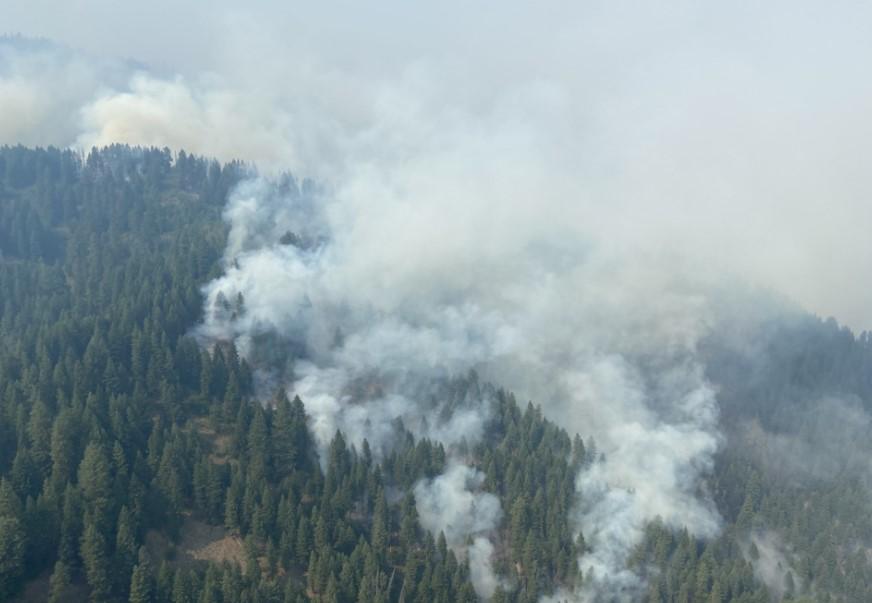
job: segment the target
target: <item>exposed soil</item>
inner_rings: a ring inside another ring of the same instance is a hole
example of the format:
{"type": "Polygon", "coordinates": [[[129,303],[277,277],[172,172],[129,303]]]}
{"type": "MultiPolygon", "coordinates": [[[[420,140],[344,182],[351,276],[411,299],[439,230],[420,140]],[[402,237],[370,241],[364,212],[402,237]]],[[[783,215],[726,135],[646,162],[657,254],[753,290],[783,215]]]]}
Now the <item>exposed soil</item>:
{"type": "Polygon", "coordinates": [[[242,538],[229,534],[222,526],[213,526],[188,516],[181,527],[179,542],[175,545],[159,532],[151,531],[146,534],[146,546],[153,559],[158,563],[165,559],[175,566],[190,566],[207,560],[221,563],[225,561],[245,567],[245,556],[242,538]]]}
{"type": "Polygon", "coordinates": [[[219,563],[226,561],[244,566],[245,558],[243,543],[238,536],[228,535],[225,529],[219,526],[212,526],[196,520],[187,520],[182,529],[182,536],[179,547],[182,556],[194,560],[214,561],[219,563]]]}

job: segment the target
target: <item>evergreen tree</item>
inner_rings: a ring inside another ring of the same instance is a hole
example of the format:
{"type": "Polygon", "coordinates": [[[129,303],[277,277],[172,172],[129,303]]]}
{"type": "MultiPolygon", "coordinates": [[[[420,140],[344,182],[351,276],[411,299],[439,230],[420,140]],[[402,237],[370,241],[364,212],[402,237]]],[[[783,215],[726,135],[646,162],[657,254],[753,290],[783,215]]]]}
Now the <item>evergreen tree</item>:
{"type": "Polygon", "coordinates": [[[129,603],[150,603],[154,600],[153,596],[154,590],[152,571],[147,552],[145,548],[141,547],[138,553],[138,561],[133,570],[131,577],[129,603]]]}
{"type": "Polygon", "coordinates": [[[49,597],[48,599],[49,603],[62,603],[68,600],[67,595],[67,591],[70,585],[71,580],[70,571],[64,562],[59,560],[55,564],[50,580],[49,597]]]}
{"type": "Polygon", "coordinates": [[[99,603],[110,600],[111,587],[109,558],[105,538],[92,518],[86,516],[85,529],[82,537],[81,554],[85,569],[87,581],[90,590],[89,601],[99,603]]]}
{"type": "Polygon", "coordinates": [[[24,569],[25,534],[20,522],[16,517],[7,515],[0,515],[0,595],[7,596],[12,593],[24,569]]]}
{"type": "Polygon", "coordinates": [[[99,530],[105,530],[104,522],[108,520],[112,498],[112,481],[109,462],[103,447],[99,442],[93,441],[88,444],[85,450],[84,456],[78,470],[78,482],[80,486],[85,504],[98,526],[99,530]]]}
{"type": "Polygon", "coordinates": [[[114,557],[116,562],[116,570],[113,574],[119,582],[118,590],[123,593],[129,584],[128,578],[137,560],[137,549],[136,538],[132,516],[127,507],[123,506],[119,514],[116,532],[116,537],[114,557]]]}

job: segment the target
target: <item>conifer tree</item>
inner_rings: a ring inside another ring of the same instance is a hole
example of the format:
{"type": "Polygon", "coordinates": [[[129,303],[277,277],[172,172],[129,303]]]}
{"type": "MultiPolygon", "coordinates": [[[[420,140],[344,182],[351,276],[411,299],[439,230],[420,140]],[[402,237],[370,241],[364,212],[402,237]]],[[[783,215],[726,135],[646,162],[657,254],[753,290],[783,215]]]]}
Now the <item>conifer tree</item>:
{"type": "Polygon", "coordinates": [[[59,559],[55,564],[50,580],[48,603],[63,603],[68,600],[67,595],[67,591],[70,585],[71,580],[70,571],[66,564],[59,559]]]}
{"type": "Polygon", "coordinates": [[[147,552],[144,547],[140,547],[138,554],[138,561],[132,572],[131,579],[129,599],[129,603],[152,603],[154,589],[152,571],[147,552]]]}
{"type": "Polygon", "coordinates": [[[85,518],[85,529],[82,537],[81,550],[81,556],[85,568],[87,581],[90,590],[89,599],[92,603],[102,603],[109,600],[111,591],[110,566],[105,538],[98,528],[94,519],[89,515],[85,518]]]}

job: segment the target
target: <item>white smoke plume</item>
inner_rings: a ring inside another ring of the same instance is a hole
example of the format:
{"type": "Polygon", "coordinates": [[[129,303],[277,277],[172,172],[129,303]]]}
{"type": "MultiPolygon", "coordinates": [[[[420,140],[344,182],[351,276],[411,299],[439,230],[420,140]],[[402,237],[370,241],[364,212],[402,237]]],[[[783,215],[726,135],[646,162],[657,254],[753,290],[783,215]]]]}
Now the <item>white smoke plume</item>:
{"type": "MultiPolygon", "coordinates": [[[[701,478],[710,468],[719,440],[715,399],[694,352],[697,340],[706,332],[708,305],[703,284],[665,275],[660,258],[637,258],[631,263],[583,230],[565,232],[566,241],[552,242],[550,227],[533,221],[533,213],[519,217],[508,213],[501,228],[493,228],[487,206],[466,206],[464,223],[429,206],[426,193],[420,203],[376,196],[358,180],[351,188],[307,198],[296,187],[259,180],[244,183],[232,195],[225,214],[230,226],[225,275],[206,286],[206,319],[199,332],[208,338],[235,339],[244,355],[256,359],[272,346],[283,346],[286,365],[277,369],[307,406],[316,438],[323,449],[339,428],[357,445],[366,438],[377,455],[392,446],[397,418],[417,435],[438,440],[450,446],[479,440],[489,412],[485,395],[449,411],[421,391],[422,379],[457,375],[473,369],[542,402],[547,413],[573,432],[595,435],[604,458],[579,476],[579,523],[592,549],[581,561],[584,571],[594,570],[585,592],[634,593],[637,582],[624,568],[627,555],[642,536],[645,523],[657,517],[676,528],[686,526],[702,537],[715,534],[720,520],[702,489],[701,478]],[[413,219],[419,211],[440,227],[428,242],[428,231],[417,231],[422,247],[404,239],[396,220],[413,219]],[[492,254],[478,252],[472,232],[487,233],[495,246],[492,254]],[[470,276],[469,258],[480,264],[470,276]],[[279,333],[279,343],[262,336],[279,333]]],[[[486,545],[480,543],[474,554],[481,558],[486,545]]]]}
{"type": "Polygon", "coordinates": [[[414,489],[418,513],[422,526],[436,536],[443,532],[449,547],[469,558],[470,576],[477,594],[486,599],[492,596],[500,582],[493,569],[492,562],[494,547],[487,535],[497,529],[502,513],[499,499],[491,493],[479,491],[484,475],[471,467],[451,462],[442,474],[433,479],[419,482],[414,489]]]}
{"type": "Polygon", "coordinates": [[[470,572],[470,578],[477,594],[485,599],[489,599],[504,582],[497,575],[493,566],[494,546],[490,539],[483,536],[478,536],[473,539],[472,544],[467,547],[466,552],[468,557],[470,572]]]}
{"type": "Polygon", "coordinates": [[[585,600],[631,601],[639,598],[642,585],[638,577],[624,567],[632,545],[642,540],[644,527],[655,516],[671,527],[690,526],[699,537],[715,536],[719,529],[718,513],[704,496],[695,496],[694,489],[700,486],[698,477],[712,471],[712,458],[718,446],[717,411],[714,393],[700,376],[701,367],[697,365],[670,369],[653,376],[652,390],[662,389],[671,399],[668,421],[650,410],[651,402],[633,369],[620,359],[609,358],[597,363],[577,386],[580,391],[588,391],[601,406],[603,415],[613,414],[608,426],[597,433],[597,438],[606,437],[609,444],[603,460],[596,460],[577,480],[580,504],[580,526],[591,550],[578,561],[586,581],[580,596],[585,600]]]}
{"type": "MultiPolygon", "coordinates": [[[[561,133],[558,119],[578,120],[565,89],[553,83],[527,82],[484,113],[468,108],[437,108],[442,99],[427,68],[374,91],[364,127],[342,134],[333,145],[340,158],[324,192],[293,183],[247,182],[233,193],[224,216],[231,228],[223,276],[208,285],[203,336],[236,340],[242,353],[255,361],[277,343],[293,361],[278,372],[307,403],[317,441],[323,447],[339,427],[355,444],[367,438],[377,453],[390,445],[396,418],[419,436],[436,438],[450,445],[479,438],[488,408],[481,399],[445,415],[418,391],[422,378],[453,376],[472,369],[543,404],[547,414],[574,432],[596,435],[606,458],[603,468],[581,477],[579,528],[590,532],[591,555],[581,562],[595,565],[605,588],[621,588],[624,557],[640,536],[643,523],[660,515],[701,534],[710,534],[718,520],[697,488],[717,443],[712,400],[694,358],[694,344],[705,331],[708,289],[681,250],[665,243],[666,229],[632,226],[633,207],[611,206],[608,197],[584,180],[591,167],[576,172],[568,155],[581,150],[568,132],[561,133]],[[362,397],[349,394],[373,375],[380,388],[362,397]],[[608,512],[614,499],[620,499],[621,514],[608,512]]],[[[183,78],[155,83],[137,74],[127,90],[103,94],[81,111],[88,128],[77,140],[105,142],[115,137],[150,144],[174,123],[186,124],[171,133],[203,141],[226,118],[221,93],[191,91],[183,78]]]]}
{"type": "Polygon", "coordinates": [[[51,144],[66,146],[72,143],[82,130],[77,114],[102,87],[122,84],[132,67],[119,62],[97,61],[46,41],[0,36],[0,143],[45,146],[51,144]]]}
{"type": "Polygon", "coordinates": [[[225,257],[226,273],[206,286],[206,318],[198,333],[208,339],[235,340],[241,352],[264,370],[278,373],[268,380],[287,379],[291,392],[302,397],[312,418],[312,430],[323,452],[339,428],[358,448],[366,438],[378,457],[392,444],[398,419],[417,436],[435,439],[447,445],[478,441],[490,406],[486,394],[453,407],[450,413],[441,411],[444,400],[432,400],[433,392],[427,390],[426,379],[463,374],[484,354],[474,342],[477,316],[465,316],[464,309],[448,308],[420,319],[393,313],[380,314],[365,302],[372,299],[372,289],[349,290],[338,278],[337,249],[331,231],[324,224],[323,208],[289,181],[277,188],[264,180],[246,181],[233,193],[224,215],[231,225],[225,257]],[[270,355],[270,348],[278,348],[277,357],[287,365],[277,366],[258,361],[258,355],[270,355]],[[259,337],[278,333],[282,341],[257,344],[259,337]]]}
{"type": "Polygon", "coordinates": [[[781,601],[786,594],[792,596],[801,592],[804,587],[798,573],[794,569],[790,560],[792,554],[775,531],[753,532],[747,542],[743,543],[742,550],[745,560],[752,564],[755,576],[767,587],[770,593],[776,601],[781,601]],[[793,592],[787,593],[788,580],[793,583],[793,592]]]}
{"type": "Polygon", "coordinates": [[[810,1],[715,6],[681,1],[667,7],[620,3],[502,3],[498,10],[449,1],[431,9],[398,2],[309,8],[257,0],[249,6],[218,0],[203,11],[194,4],[155,0],[155,12],[107,10],[107,0],[85,0],[69,8],[37,0],[4,11],[11,27],[32,28],[93,51],[145,57],[156,69],[122,64],[114,78],[99,60],[76,59],[88,77],[65,77],[69,56],[59,51],[34,63],[20,47],[0,67],[0,142],[84,146],[114,142],[167,145],[224,159],[243,157],[270,172],[288,167],[323,184],[321,191],[253,179],[233,193],[225,217],[231,229],[223,276],[208,285],[203,336],[235,339],[243,353],[269,366],[307,401],[321,445],[338,428],[388,448],[397,417],[418,435],[452,443],[480,438],[488,396],[474,396],[458,409],[420,395],[423,382],[473,370],[542,404],[545,412],[575,434],[594,435],[604,457],[579,477],[578,525],[591,543],[581,568],[595,576],[575,598],[631,597],[635,587],[622,562],[645,522],[657,517],[705,537],[718,528],[703,482],[719,440],[716,403],[696,351],[734,277],[781,291],[814,311],[837,314],[855,327],[869,327],[872,292],[855,277],[872,271],[872,209],[869,171],[872,80],[862,57],[870,56],[869,7],[833,8],[810,1]],[[299,239],[282,244],[288,230],[299,239]]]}
{"type": "Polygon", "coordinates": [[[495,152],[500,175],[525,173],[530,160],[543,162],[547,172],[534,191],[576,202],[581,192],[600,201],[591,223],[610,215],[622,221],[617,240],[624,242],[657,233],[653,245],[672,240],[681,251],[790,295],[815,312],[834,314],[854,328],[869,328],[872,293],[856,284],[856,274],[869,273],[872,253],[863,225],[870,221],[870,181],[861,158],[868,156],[872,81],[863,63],[872,43],[860,25],[870,18],[868,5],[837,11],[812,0],[767,3],[766,7],[702,5],[682,0],[665,6],[548,3],[548,10],[513,1],[495,10],[455,3],[435,9],[381,0],[374,6],[314,7],[259,0],[245,4],[221,0],[209,4],[163,0],[122,9],[104,0],[83,0],[65,9],[45,0],[13,1],[4,10],[4,27],[56,39],[68,45],[47,49],[12,41],[0,62],[0,142],[87,146],[112,142],[165,145],[225,159],[240,158],[333,181],[345,180],[346,172],[450,149],[451,130],[466,131],[472,144],[483,134],[502,133],[496,145],[466,146],[461,160],[485,183],[496,175],[483,165],[495,152]],[[118,60],[131,55],[145,63],[118,60]]]}

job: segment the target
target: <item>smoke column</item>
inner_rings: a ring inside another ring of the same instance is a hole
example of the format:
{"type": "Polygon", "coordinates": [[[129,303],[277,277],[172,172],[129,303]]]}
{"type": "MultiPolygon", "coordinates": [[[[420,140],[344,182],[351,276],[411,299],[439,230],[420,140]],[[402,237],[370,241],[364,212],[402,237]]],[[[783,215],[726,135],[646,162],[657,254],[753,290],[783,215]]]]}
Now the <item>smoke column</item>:
{"type": "Polygon", "coordinates": [[[453,463],[448,466],[443,474],[430,481],[424,481],[417,484],[414,490],[420,519],[425,528],[437,535],[443,533],[449,546],[468,555],[472,582],[477,593],[484,598],[490,598],[497,588],[499,581],[493,570],[491,563],[494,547],[486,535],[497,528],[502,512],[498,498],[492,494],[476,491],[485,477],[480,472],[460,464],[453,463]],[[466,541],[473,538],[471,545],[467,547],[466,541]]]}
{"type": "MultiPolygon", "coordinates": [[[[391,2],[340,11],[257,2],[251,10],[220,0],[204,12],[192,3],[172,3],[174,44],[147,33],[131,14],[104,10],[103,0],[87,0],[71,9],[35,2],[9,12],[9,20],[119,55],[142,53],[159,67],[100,60],[62,48],[5,41],[0,45],[1,142],[88,147],[115,142],[162,145],[226,159],[243,157],[271,175],[289,167],[320,185],[253,177],[230,195],[224,217],[231,231],[222,276],[207,285],[203,339],[232,339],[257,367],[264,390],[280,383],[305,400],[320,447],[341,428],[353,443],[367,438],[378,455],[392,446],[397,418],[413,433],[455,446],[480,439],[489,410],[487,391],[451,405],[433,396],[432,383],[470,370],[535,402],[571,432],[594,437],[601,456],[579,475],[577,521],[591,548],[579,562],[587,578],[581,592],[558,594],[580,600],[633,599],[640,584],[623,566],[646,521],[657,518],[703,537],[717,532],[719,521],[705,491],[705,477],[719,443],[717,403],[697,351],[735,279],[779,290],[813,310],[837,314],[857,328],[869,326],[870,291],[855,276],[871,272],[872,179],[868,178],[872,87],[864,57],[870,54],[868,6],[837,10],[811,2],[719,7],[679,2],[669,7],[617,3],[553,4],[533,10],[522,3],[503,3],[499,10],[456,4],[422,13],[391,2]],[[89,16],[78,29],[53,13],[86,7],[89,16]],[[180,48],[204,49],[188,57],[180,48]]],[[[466,552],[472,560],[490,558],[486,540],[466,552]]],[[[470,477],[458,492],[484,496],[470,477]]],[[[484,572],[478,586],[485,594],[495,581],[484,572]]]]}
{"type": "MultiPolygon", "coordinates": [[[[720,520],[700,488],[719,441],[715,398],[695,353],[696,342],[706,331],[708,305],[702,287],[663,269],[664,258],[627,258],[580,232],[557,232],[528,214],[507,213],[495,227],[487,200],[478,205],[466,197],[463,222],[439,200],[437,205],[375,195],[365,179],[338,191],[307,190],[286,178],[282,183],[260,178],[244,182],[232,195],[224,215],[230,226],[224,275],[205,286],[206,318],[198,333],[206,339],[235,339],[241,352],[263,368],[264,382],[282,381],[306,403],[318,445],[324,450],[338,428],[358,445],[366,438],[377,456],[391,448],[397,418],[416,435],[442,441],[448,448],[478,441],[489,412],[488,395],[474,396],[447,412],[426,393],[429,380],[464,374],[471,369],[542,403],[547,414],[576,433],[595,436],[601,456],[578,477],[578,528],[584,532],[591,549],[580,561],[587,578],[581,598],[596,593],[632,598],[641,584],[623,565],[648,521],[658,517],[673,527],[688,527],[701,537],[715,534],[720,520]],[[352,394],[362,381],[379,384],[375,394],[352,394]],[[242,300],[230,313],[228,300],[242,300]],[[282,363],[257,362],[278,356],[282,363]]],[[[435,481],[415,488],[423,524],[434,533],[445,531],[450,546],[470,556],[479,594],[490,595],[499,581],[489,568],[493,545],[486,538],[502,516],[495,496],[479,492],[475,470],[455,462],[435,481]]]]}

